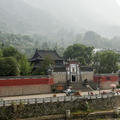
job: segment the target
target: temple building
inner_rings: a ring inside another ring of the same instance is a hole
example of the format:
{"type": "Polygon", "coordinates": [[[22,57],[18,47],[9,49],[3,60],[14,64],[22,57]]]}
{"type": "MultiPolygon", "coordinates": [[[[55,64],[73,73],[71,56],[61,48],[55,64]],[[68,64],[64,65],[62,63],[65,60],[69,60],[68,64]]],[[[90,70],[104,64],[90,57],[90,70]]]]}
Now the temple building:
{"type": "Polygon", "coordinates": [[[80,66],[80,64],[77,59],[65,59],[59,56],[55,50],[39,50],[37,48],[33,57],[29,59],[29,62],[34,65],[34,69],[40,66],[41,65],[41,61],[43,61],[45,57],[49,55],[51,57],[55,64],[53,65],[55,66],[50,66],[52,67],[48,70],[51,70],[51,75],[52,75],[54,79],[54,83],[64,83],[68,80],[69,80],[73,83],[81,83],[86,79],[90,80],[91,81],[93,80],[93,76],[94,74],[93,69],[89,66],[80,66]]]}
{"type": "Polygon", "coordinates": [[[54,62],[55,64],[55,66],[63,66],[63,63],[64,59],[58,55],[56,51],[54,50],[55,51],[49,50],[40,50],[36,49],[34,56],[28,60],[33,64],[34,64],[35,69],[36,68],[40,66],[41,62],[42,61],[43,61],[46,56],[50,56],[54,62]]]}

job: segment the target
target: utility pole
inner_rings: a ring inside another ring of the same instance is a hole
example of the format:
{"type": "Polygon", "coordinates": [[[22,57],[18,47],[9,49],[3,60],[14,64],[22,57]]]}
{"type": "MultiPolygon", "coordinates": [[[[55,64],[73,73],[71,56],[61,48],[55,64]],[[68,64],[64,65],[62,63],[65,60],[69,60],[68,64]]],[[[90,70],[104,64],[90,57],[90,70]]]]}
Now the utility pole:
{"type": "Polygon", "coordinates": [[[99,75],[98,84],[99,82],[99,94],[100,96],[100,92],[101,80],[101,75],[99,75]]]}
{"type": "Polygon", "coordinates": [[[118,82],[120,86],[120,69],[118,72],[118,82]]]}

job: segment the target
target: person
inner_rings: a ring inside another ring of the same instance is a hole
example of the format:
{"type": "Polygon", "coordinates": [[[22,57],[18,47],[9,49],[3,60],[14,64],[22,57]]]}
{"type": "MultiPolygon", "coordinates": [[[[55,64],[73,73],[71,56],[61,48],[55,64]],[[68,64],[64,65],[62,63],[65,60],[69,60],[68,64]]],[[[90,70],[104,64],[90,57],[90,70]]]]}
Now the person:
{"type": "Polygon", "coordinates": [[[84,83],[88,83],[87,77],[84,81],[84,83]]]}
{"type": "Polygon", "coordinates": [[[71,89],[68,88],[66,94],[68,97],[70,95],[71,89]]]}
{"type": "Polygon", "coordinates": [[[70,90],[72,89],[67,89],[68,92],[72,91],[70,90]]]}
{"type": "Polygon", "coordinates": [[[113,93],[115,89],[113,86],[113,93]]]}
{"type": "Polygon", "coordinates": [[[92,93],[91,91],[91,95],[94,95],[93,91],[92,93]]]}

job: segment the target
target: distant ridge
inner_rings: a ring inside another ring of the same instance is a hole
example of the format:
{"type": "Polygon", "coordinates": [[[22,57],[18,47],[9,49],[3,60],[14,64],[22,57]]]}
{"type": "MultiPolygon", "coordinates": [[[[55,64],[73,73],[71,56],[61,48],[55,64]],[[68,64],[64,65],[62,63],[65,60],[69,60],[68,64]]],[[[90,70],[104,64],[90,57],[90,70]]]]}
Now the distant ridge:
{"type": "Polygon", "coordinates": [[[46,12],[39,9],[39,10],[34,8],[21,0],[0,0],[0,30],[3,31],[11,33],[28,34],[40,33],[44,34],[49,33],[57,29],[58,29],[57,22],[58,22],[51,14],[46,12]]]}

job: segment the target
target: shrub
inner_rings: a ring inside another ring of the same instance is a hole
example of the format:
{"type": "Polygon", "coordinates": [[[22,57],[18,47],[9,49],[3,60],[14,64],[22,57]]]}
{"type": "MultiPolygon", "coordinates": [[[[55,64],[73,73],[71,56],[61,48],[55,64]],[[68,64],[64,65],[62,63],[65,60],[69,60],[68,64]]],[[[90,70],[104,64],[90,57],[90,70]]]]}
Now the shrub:
{"type": "Polygon", "coordinates": [[[117,85],[116,88],[120,88],[120,85],[117,85]]]}

